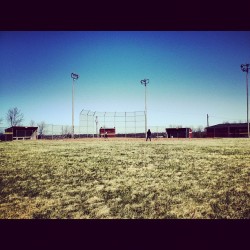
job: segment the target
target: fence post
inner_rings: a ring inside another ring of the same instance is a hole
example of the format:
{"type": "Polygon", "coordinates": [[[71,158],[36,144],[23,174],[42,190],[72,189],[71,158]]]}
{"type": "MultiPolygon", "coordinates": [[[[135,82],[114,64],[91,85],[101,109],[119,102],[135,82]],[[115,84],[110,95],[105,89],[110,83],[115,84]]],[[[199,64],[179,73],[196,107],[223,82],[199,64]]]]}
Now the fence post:
{"type": "Polygon", "coordinates": [[[89,112],[88,110],[87,117],[87,139],[88,137],[88,116],[89,112]]]}
{"type": "Polygon", "coordinates": [[[134,112],[134,116],[135,128],[135,139],[136,137],[136,112],[134,112]]]}
{"type": "Polygon", "coordinates": [[[126,136],[126,111],[125,113],[125,138],[126,136]]]}
{"type": "Polygon", "coordinates": [[[106,126],[105,122],[106,120],[105,115],[106,117],[106,111],[104,114],[104,135],[106,131],[105,132],[106,126]]]}
{"type": "Polygon", "coordinates": [[[115,111],[114,118],[114,127],[116,130],[116,113],[115,111]]]}

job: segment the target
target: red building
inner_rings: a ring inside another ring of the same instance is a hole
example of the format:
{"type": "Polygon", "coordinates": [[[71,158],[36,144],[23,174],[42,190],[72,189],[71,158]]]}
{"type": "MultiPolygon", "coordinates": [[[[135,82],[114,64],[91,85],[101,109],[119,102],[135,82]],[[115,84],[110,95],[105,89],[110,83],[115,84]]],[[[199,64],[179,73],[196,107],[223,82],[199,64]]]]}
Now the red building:
{"type": "Polygon", "coordinates": [[[229,137],[234,138],[243,137],[247,137],[248,134],[247,123],[227,123],[223,124],[219,124],[212,126],[206,128],[206,133],[207,137],[213,138],[214,137],[229,137]]]}
{"type": "Polygon", "coordinates": [[[12,127],[5,129],[5,140],[8,141],[23,139],[21,140],[30,139],[36,140],[37,138],[37,133],[38,127],[32,127],[16,126],[12,126],[12,127]]]}
{"type": "Polygon", "coordinates": [[[168,138],[192,138],[192,129],[190,128],[166,128],[166,133],[168,138]]]}
{"type": "Polygon", "coordinates": [[[100,137],[104,137],[107,132],[107,136],[110,137],[115,137],[116,133],[115,131],[115,127],[113,128],[103,128],[101,127],[99,132],[100,136],[100,137]]]}

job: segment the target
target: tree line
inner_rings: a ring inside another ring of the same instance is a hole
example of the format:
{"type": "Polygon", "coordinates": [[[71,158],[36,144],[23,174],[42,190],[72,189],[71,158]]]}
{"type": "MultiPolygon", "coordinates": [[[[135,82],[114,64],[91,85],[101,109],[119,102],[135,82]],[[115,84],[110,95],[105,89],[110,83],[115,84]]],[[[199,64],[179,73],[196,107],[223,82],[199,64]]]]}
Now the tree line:
{"type": "MultiPolygon", "coordinates": [[[[7,112],[5,118],[7,122],[8,125],[12,127],[13,126],[20,126],[24,125],[22,124],[24,120],[24,116],[20,109],[19,109],[16,107],[12,108],[10,108],[7,112]]],[[[37,123],[37,125],[39,128],[39,134],[41,134],[42,136],[45,126],[45,122],[43,121],[39,123],[37,123]]],[[[29,125],[32,126],[36,126],[36,124],[34,120],[31,120],[29,125]]],[[[2,124],[4,120],[1,116],[0,119],[0,124],[2,124]]]]}
{"type": "MultiPolygon", "coordinates": [[[[6,117],[7,124],[11,126],[21,126],[22,123],[24,119],[24,115],[20,112],[22,111],[20,110],[17,107],[9,109],[7,113],[5,119],[6,117]]],[[[4,120],[1,116],[0,118],[0,123],[1,125],[4,120]]]]}
{"type": "MultiPolygon", "coordinates": [[[[12,127],[13,126],[23,126],[24,116],[20,109],[19,109],[16,107],[12,108],[11,108],[7,111],[5,119],[6,119],[8,126],[12,127]]],[[[37,126],[38,128],[38,135],[42,138],[46,132],[46,124],[44,121],[40,121],[42,122],[35,124],[37,123],[33,120],[31,120],[29,124],[29,126],[33,127],[37,126]]],[[[62,126],[61,131],[61,135],[65,137],[69,137],[71,136],[71,132],[69,127],[67,126],[62,126]]],[[[0,118],[0,127],[3,122],[4,120],[1,116],[0,118]]]]}

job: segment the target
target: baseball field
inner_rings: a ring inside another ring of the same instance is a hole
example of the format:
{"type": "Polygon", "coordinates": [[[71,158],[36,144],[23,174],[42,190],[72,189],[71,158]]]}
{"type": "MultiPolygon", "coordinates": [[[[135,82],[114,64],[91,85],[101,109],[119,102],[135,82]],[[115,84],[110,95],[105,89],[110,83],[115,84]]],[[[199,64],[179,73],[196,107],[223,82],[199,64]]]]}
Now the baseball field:
{"type": "Polygon", "coordinates": [[[0,219],[54,219],[59,218],[86,219],[90,218],[99,219],[204,219],[250,219],[250,187],[249,183],[250,171],[250,139],[153,139],[147,142],[143,139],[110,138],[106,139],[87,139],[63,140],[36,140],[0,142],[0,219]]]}

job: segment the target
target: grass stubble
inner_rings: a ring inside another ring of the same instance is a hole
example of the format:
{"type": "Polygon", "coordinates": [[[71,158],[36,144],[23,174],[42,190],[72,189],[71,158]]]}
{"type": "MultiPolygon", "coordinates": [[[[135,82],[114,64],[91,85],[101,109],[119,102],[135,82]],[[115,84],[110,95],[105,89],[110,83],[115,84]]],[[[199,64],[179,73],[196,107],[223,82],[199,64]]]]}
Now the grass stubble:
{"type": "Polygon", "coordinates": [[[249,184],[250,162],[250,141],[246,139],[183,139],[173,140],[169,139],[146,142],[142,139],[128,140],[109,140],[93,139],[62,141],[17,141],[0,143],[0,219],[28,218],[41,219],[69,218],[78,219],[83,218],[146,219],[250,219],[250,195],[249,184]]]}

